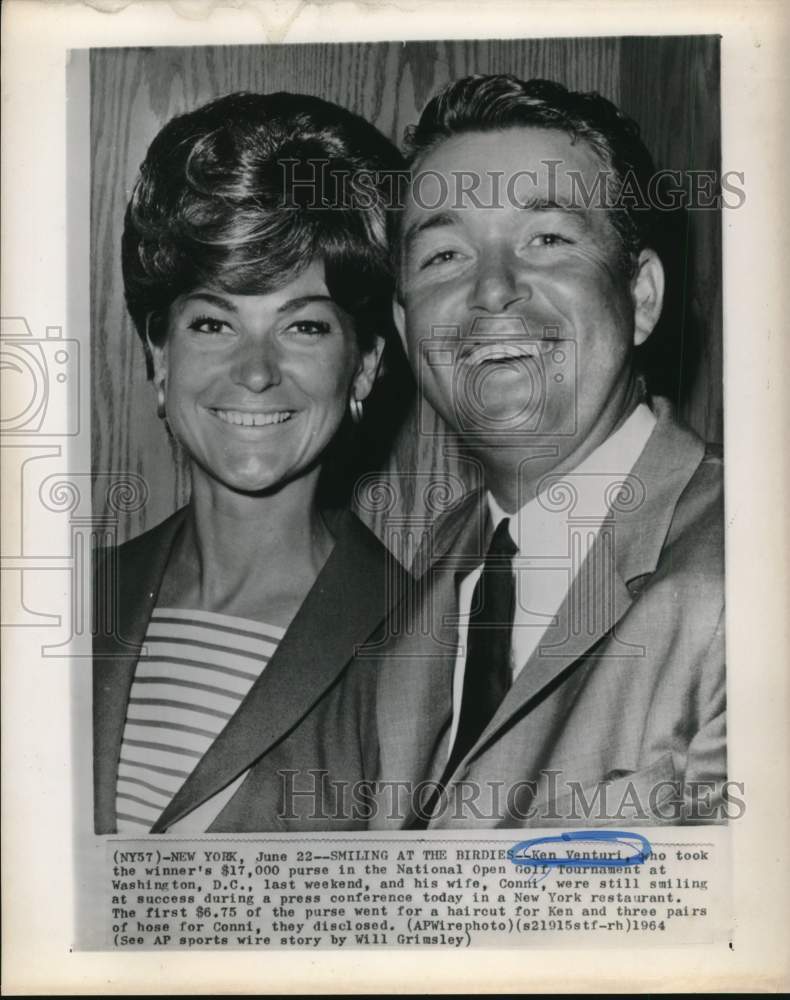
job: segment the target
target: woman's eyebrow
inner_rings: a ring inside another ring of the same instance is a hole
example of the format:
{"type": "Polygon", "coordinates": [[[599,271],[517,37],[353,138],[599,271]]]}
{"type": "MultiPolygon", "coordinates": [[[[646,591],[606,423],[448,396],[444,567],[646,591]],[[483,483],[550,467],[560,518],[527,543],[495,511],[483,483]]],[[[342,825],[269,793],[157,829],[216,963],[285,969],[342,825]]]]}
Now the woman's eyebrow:
{"type": "Polygon", "coordinates": [[[229,312],[238,313],[238,308],[232,301],[214,293],[206,291],[197,291],[189,294],[184,297],[185,301],[202,300],[210,303],[229,312]]]}
{"type": "Polygon", "coordinates": [[[309,294],[293,298],[286,301],[276,308],[277,313],[282,313],[297,309],[314,302],[328,302],[334,304],[334,301],[331,296],[326,294],[317,293],[315,294],[309,294]]]}
{"type": "MultiPolygon", "coordinates": [[[[208,302],[220,308],[233,313],[238,313],[238,306],[232,301],[216,293],[205,291],[196,291],[184,297],[184,301],[192,301],[199,300],[208,302]]],[[[326,301],[332,303],[333,299],[328,294],[316,293],[291,298],[277,307],[277,313],[282,313],[296,309],[315,301],[326,301]]]]}

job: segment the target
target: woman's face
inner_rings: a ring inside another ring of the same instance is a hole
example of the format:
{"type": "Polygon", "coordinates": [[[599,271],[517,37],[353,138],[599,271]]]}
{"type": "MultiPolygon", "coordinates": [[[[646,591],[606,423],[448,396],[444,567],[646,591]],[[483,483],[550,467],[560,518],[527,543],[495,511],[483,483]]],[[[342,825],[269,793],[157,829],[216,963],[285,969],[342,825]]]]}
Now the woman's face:
{"type": "Polygon", "coordinates": [[[314,470],[341,423],[351,395],[363,400],[372,388],[383,341],[371,353],[361,354],[351,318],[329,297],[322,261],[316,260],[294,280],[270,294],[236,295],[205,287],[176,298],[170,309],[167,338],[163,347],[152,346],[156,385],[164,383],[167,419],[172,432],[193,460],[194,470],[236,492],[255,492],[277,488],[314,470]]]}

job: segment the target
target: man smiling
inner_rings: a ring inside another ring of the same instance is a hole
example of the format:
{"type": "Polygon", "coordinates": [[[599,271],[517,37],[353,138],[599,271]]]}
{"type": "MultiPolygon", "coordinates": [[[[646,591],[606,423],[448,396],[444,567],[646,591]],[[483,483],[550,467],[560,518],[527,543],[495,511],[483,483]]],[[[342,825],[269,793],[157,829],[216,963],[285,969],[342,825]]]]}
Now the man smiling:
{"type": "Polygon", "coordinates": [[[610,102],[544,81],[494,76],[458,80],[430,102],[409,137],[413,182],[398,236],[400,287],[394,313],[425,398],[454,432],[485,483],[438,522],[418,561],[421,583],[415,619],[400,623],[383,654],[378,706],[382,791],[375,826],[445,827],[551,825],[721,819],[725,776],[722,467],[699,438],[677,421],[667,400],[649,397],[634,351],[650,337],[661,312],[665,275],[651,238],[651,213],[621,196],[629,179],[647,183],[654,168],[635,127],[610,102]]]}

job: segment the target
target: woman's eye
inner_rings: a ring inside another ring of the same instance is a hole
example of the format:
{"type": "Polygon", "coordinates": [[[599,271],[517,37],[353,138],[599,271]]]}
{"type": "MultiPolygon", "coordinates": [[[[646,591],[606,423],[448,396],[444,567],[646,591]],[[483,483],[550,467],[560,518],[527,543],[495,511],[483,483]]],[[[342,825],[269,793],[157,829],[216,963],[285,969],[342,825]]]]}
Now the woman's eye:
{"type": "Polygon", "coordinates": [[[211,334],[220,334],[230,329],[229,324],[225,321],[215,317],[205,316],[198,316],[189,322],[188,328],[195,332],[211,334]]]}
{"type": "Polygon", "coordinates": [[[570,243],[571,241],[556,233],[541,233],[532,237],[528,242],[527,246],[547,246],[547,247],[570,243]]]}
{"type": "Polygon", "coordinates": [[[330,323],[325,321],[305,320],[300,320],[290,325],[288,329],[296,333],[311,336],[318,336],[330,333],[332,328],[330,323]]]}
{"type": "Polygon", "coordinates": [[[423,268],[439,265],[446,263],[450,263],[457,259],[460,255],[458,251],[454,250],[442,250],[426,259],[421,266],[423,268]]]}

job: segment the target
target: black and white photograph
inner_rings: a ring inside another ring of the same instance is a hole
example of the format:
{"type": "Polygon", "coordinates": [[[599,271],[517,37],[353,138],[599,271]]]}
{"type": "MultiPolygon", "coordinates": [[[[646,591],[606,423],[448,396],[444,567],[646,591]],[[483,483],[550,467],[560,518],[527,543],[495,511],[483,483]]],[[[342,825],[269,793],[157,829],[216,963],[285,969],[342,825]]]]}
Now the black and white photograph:
{"type": "Polygon", "coordinates": [[[717,36],[354,44],[91,51],[93,511],[111,515],[118,496],[136,509],[118,518],[118,544],[99,553],[96,590],[109,597],[96,637],[93,696],[93,762],[96,833],[473,828],[725,821],[738,810],[726,784],[721,326],[721,219],[745,197],[739,177],[721,175],[717,36]],[[658,79],[667,102],[651,100],[658,79]]]}
{"type": "MultiPolygon", "coordinates": [[[[757,293],[781,274],[780,252],[756,253],[768,203],[756,149],[744,145],[742,115],[751,109],[770,164],[778,161],[763,97],[736,90],[752,58],[768,60],[770,8],[753,34],[725,19],[644,16],[623,1],[624,21],[556,18],[507,26],[503,4],[489,27],[422,18],[399,38],[392,27],[324,30],[332,3],[275,25],[275,5],[252,3],[232,12],[177,6],[145,23],[137,2],[88,16],[96,31],[63,45],[58,139],[65,154],[57,186],[44,189],[29,229],[60,234],[55,256],[12,261],[2,311],[4,523],[3,561],[6,706],[25,706],[13,719],[10,768],[39,777],[5,793],[6,860],[33,852],[8,812],[40,800],[66,833],[50,860],[71,899],[60,985],[13,954],[15,992],[105,981],[113,992],[153,988],[144,969],[167,962],[167,985],[204,991],[271,992],[282,989],[369,991],[375,962],[387,963],[379,988],[416,991],[658,988],[787,980],[770,935],[743,924],[753,869],[778,888],[783,877],[770,851],[778,818],[757,747],[777,746],[776,778],[787,769],[779,631],[782,583],[757,576],[778,555],[779,465],[772,464],[781,345],[772,340],[777,300],[757,293]],[[35,269],[47,270],[60,292],[30,307],[35,269]],[[491,981],[480,964],[492,948],[504,957],[491,981]],[[589,956],[561,976],[555,958],[589,956]],[[602,973],[604,955],[619,956],[611,984],[602,973]],[[692,980],[702,955],[718,972],[692,980]],[[261,17],[239,36],[241,17],[261,17]]],[[[14,201],[3,243],[23,225],[14,201]]]]}

